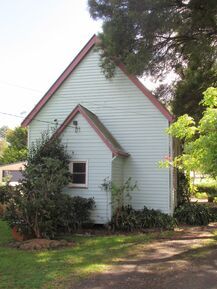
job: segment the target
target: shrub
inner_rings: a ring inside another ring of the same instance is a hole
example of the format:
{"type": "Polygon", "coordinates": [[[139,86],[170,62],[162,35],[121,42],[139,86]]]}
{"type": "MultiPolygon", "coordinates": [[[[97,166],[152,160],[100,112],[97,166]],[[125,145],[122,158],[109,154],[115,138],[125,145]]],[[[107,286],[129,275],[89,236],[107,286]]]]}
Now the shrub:
{"type": "Polygon", "coordinates": [[[194,192],[194,196],[198,199],[207,199],[207,197],[208,197],[206,193],[202,192],[203,193],[197,192],[195,194],[194,192]]]}
{"type": "Polygon", "coordinates": [[[139,225],[137,224],[139,223],[138,216],[138,212],[128,205],[129,206],[123,206],[117,209],[116,210],[112,217],[111,221],[111,225],[114,230],[127,231],[132,231],[136,229],[138,229],[139,225]]]}
{"type": "Polygon", "coordinates": [[[217,197],[217,183],[211,182],[213,183],[209,183],[199,184],[196,186],[196,190],[200,193],[206,193],[208,197],[217,197]]]}
{"type": "Polygon", "coordinates": [[[217,222],[217,206],[211,206],[207,205],[207,207],[209,211],[209,218],[210,222],[217,222]]]}
{"type": "Polygon", "coordinates": [[[174,213],[174,217],[177,219],[178,223],[182,224],[193,225],[197,226],[206,225],[209,223],[210,219],[209,209],[205,206],[201,204],[195,203],[186,203],[176,208],[174,213]]]}
{"type": "Polygon", "coordinates": [[[4,218],[9,224],[12,227],[16,226],[19,231],[28,236],[42,238],[53,238],[62,233],[70,233],[85,224],[90,222],[90,212],[94,204],[94,199],[87,199],[80,197],[72,197],[64,193],[61,193],[57,196],[32,200],[32,198],[28,199],[22,193],[22,191],[17,191],[11,199],[7,206],[4,216],[4,218]]]}
{"type": "Polygon", "coordinates": [[[8,182],[4,185],[0,185],[0,204],[4,204],[7,203],[13,194],[14,192],[14,187],[10,186],[8,182]]]}
{"type": "Polygon", "coordinates": [[[0,185],[0,217],[4,217],[4,214],[6,210],[6,205],[12,197],[14,192],[14,187],[10,186],[8,182],[6,184],[2,185],[0,185]]]}
{"type": "Polygon", "coordinates": [[[174,229],[175,225],[176,227],[176,222],[174,218],[171,216],[167,214],[160,212],[162,211],[151,209],[146,208],[148,207],[144,207],[140,214],[140,221],[142,228],[155,228],[170,229],[174,229]]]}
{"type": "Polygon", "coordinates": [[[72,197],[66,194],[63,194],[62,197],[57,200],[57,206],[59,209],[57,210],[55,215],[57,231],[60,232],[71,232],[79,228],[83,225],[91,222],[90,215],[90,211],[93,209],[94,205],[94,199],[92,198],[88,198],[88,199],[77,196],[76,197],[72,197]]]}
{"type": "Polygon", "coordinates": [[[151,209],[146,208],[145,206],[143,210],[135,210],[130,206],[123,206],[122,208],[115,212],[112,218],[111,223],[112,226],[115,230],[128,231],[147,229],[153,228],[168,229],[172,229],[176,226],[176,222],[174,218],[157,210],[151,209]]]}
{"type": "Polygon", "coordinates": [[[11,226],[16,226],[18,230],[25,234],[39,238],[52,238],[62,232],[71,231],[85,222],[89,222],[90,211],[93,206],[93,199],[73,198],[67,195],[62,192],[64,188],[70,181],[71,175],[68,168],[70,157],[59,139],[50,139],[49,132],[45,132],[40,139],[31,147],[27,161],[26,168],[24,172],[24,178],[19,186],[16,187],[14,193],[8,197],[5,217],[11,226]]]}

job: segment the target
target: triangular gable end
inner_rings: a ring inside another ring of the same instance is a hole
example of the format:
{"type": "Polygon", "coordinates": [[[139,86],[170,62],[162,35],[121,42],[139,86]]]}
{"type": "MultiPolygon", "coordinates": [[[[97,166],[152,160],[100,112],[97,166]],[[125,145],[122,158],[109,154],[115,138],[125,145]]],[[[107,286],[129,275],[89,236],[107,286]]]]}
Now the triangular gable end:
{"type": "MultiPolygon", "coordinates": [[[[42,108],[52,96],[61,85],[73,71],[77,66],[85,57],[87,54],[92,48],[99,40],[96,35],[93,35],[91,39],[88,42],[69,65],[56,81],[54,83],[47,92],[33,109],[27,116],[23,121],[21,124],[22,127],[27,127],[30,123],[42,108]]],[[[171,113],[166,109],[164,105],[160,103],[154,95],[140,82],[136,76],[128,74],[128,73],[124,65],[125,64],[118,64],[118,66],[137,87],[146,96],[168,120],[169,122],[173,122],[173,117],[171,113]]]]}
{"type": "Polygon", "coordinates": [[[59,137],[61,134],[72,121],[77,114],[80,113],[86,120],[105,144],[111,151],[114,156],[118,156],[127,157],[129,156],[129,154],[125,152],[112,135],[107,129],[101,122],[96,115],[81,105],[77,105],[74,109],[67,117],[63,123],[62,123],[54,134],[51,138],[51,139],[59,137]]]}

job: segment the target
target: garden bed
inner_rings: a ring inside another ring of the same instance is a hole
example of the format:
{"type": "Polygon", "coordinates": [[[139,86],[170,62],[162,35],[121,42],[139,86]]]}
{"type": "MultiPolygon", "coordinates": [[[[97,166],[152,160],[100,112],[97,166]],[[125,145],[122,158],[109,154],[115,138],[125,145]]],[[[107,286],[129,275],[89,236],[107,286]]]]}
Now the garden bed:
{"type": "Polygon", "coordinates": [[[24,241],[19,241],[11,242],[7,245],[10,247],[28,251],[41,250],[47,250],[63,248],[67,247],[71,247],[75,246],[75,242],[71,241],[61,240],[57,240],[39,239],[32,239],[24,241]]]}

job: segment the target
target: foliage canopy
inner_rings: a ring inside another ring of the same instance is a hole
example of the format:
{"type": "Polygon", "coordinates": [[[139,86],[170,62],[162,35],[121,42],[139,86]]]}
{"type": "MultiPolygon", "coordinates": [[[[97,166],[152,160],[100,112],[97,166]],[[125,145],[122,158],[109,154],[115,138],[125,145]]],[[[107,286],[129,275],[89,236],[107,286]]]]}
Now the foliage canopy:
{"type": "Polygon", "coordinates": [[[213,178],[217,178],[217,88],[212,87],[207,89],[204,93],[204,98],[202,101],[202,105],[206,107],[202,117],[200,120],[198,125],[196,125],[194,119],[186,114],[178,118],[176,122],[172,124],[168,130],[169,134],[179,139],[184,140],[184,149],[183,154],[175,158],[172,164],[187,171],[197,171],[212,176],[213,178]]]}
{"type": "Polygon", "coordinates": [[[4,127],[2,127],[0,131],[2,139],[1,142],[2,146],[1,144],[0,163],[2,164],[6,164],[15,162],[20,161],[25,161],[27,157],[27,128],[17,127],[15,129],[11,129],[4,127]]]}
{"type": "Polygon", "coordinates": [[[216,56],[215,44],[217,33],[216,12],[217,14],[217,2],[213,0],[206,1],[200,0],[131,0],[127,1],[123,0],[88,0],[89,8],[91,16],[95,19],[103,19],[103,32],[100,36],[102,41],[102,46],[105,47],[104,57],[108,59],[114,58],[119,60],[125,64],[130,72],[138,75],[142,75],[144,71],[148,70],[153,74],[158,75],[173,68],[177,69],[185,62],[191,61],[192,57],[202,58],[209,61],[216,56]]]}
{"type": "Polygon", "coordinates": [[[112,77],[115,71],[115,67],[114,63],[123,62],[130,73],[141,76],[145,73],[154,77],[155,79],[164,77],[169,72],[173,71],[177,76],[177,80],[170,85],[161,84],[155,92],[156,96],[168,103],[172,98],[172,103],[171,107],[175,115],[179,116],[185,113],[195,117],[200,118],[204,107],[198,104],[202,98],[202,92],[208,87],[217,85],[217,69],[216,65],[217,47],[217,0],[211,0],[208,1],[200,0],[89,0],[89,10],[92,17],[103,21],[103,32],[99,34],[101,41],[100,46],[101,50],[101,65],[104,72],[107,77],[112,77]]]}

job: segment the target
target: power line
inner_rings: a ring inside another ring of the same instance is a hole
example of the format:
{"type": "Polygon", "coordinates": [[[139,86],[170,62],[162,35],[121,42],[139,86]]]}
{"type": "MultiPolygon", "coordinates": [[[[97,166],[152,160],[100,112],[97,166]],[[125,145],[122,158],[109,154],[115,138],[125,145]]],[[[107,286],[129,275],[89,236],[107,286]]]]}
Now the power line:
{"type": "MultiPolygon", "coordinates": [[[[8,116],[16,117],[22,119],[27,118],[25,117],[9,113],[3,112],[0,111],[0,114],[8,116]]],[[[56,125],[58,124],[58,121],[51,122],[43,120],[40,120],[36,118],[34,118],[35,121],[49,124],[56,125]]],[[[75,126],[68,125],[68,127],[76,128],[75,127],[75,126]]]]}
{"type": "Polygon", "coordinates": [[[43,92],[37,89],[31,88],[19,85],[8,82],[7,82],[0,80],[0,83],[2,83],[6,85],[19,88],[31,91],[38,92],[42,93],[43,92]]]}
{"type": "MultiPolygon", "coordinates": [[[[109,108],[113,110],[120,110],[116,108],[118,107],[116,107],[105,105],[100,105],[96,103],[92,102],[85,101],[85,104],[83,105],[90,103],[88,104],[95,105],[96,108],[109,108]]],[[[9,116],[14,117],[16,117],[22,119],[28,119],[31,117],[28,117],[17,115],[11,113],[1,112],[0,110],[0,114],[9,116]]],[[[35,121],[45,123],[54,125],[58,124],[58,119],[53,122],[39,119],[38,118],[34,118],[35,121]]],[[[127,110],[129,111],[127,112],[138,116],[139,115],[144,116],[144,114],[131,111],[127,110]]],[[[68,125],[70,127],[74,128],[74,126],[68,125]]]]}

